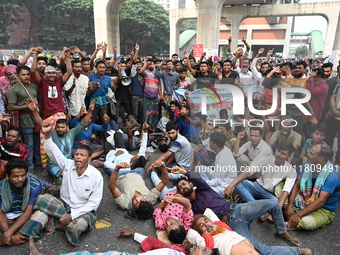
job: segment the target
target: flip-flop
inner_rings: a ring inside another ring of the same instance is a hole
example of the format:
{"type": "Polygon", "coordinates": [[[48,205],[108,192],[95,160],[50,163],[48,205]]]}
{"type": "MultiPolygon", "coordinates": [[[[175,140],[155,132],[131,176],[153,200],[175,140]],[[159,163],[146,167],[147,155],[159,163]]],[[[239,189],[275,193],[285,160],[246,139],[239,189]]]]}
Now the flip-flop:
{"type": "Polygon", "coordinates": [[[297,242],[298,241],[299,241],[298,239],[294,237],[290,238],[288,238],[288,239],[281,236],[276,233],[275,236],[280,239],[286,242],[290,245],[296,247],[301,247],[301,242],[300,243],[300,245],[297,245],[292,242],[293,241],[297,242]]]}

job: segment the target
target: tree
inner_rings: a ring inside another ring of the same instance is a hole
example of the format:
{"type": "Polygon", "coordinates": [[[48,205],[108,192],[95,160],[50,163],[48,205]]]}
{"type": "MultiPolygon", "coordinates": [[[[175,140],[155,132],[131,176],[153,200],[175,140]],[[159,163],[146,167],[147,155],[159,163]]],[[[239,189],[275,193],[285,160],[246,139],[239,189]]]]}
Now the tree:
{"type": "Polygon", "coordinates": [[[161,5],[149,0],[129,0],[122,5],[119,16],[120,18],[121,51],[124,54],[128,54],[133,49],[125,47],[126,43],[130,41],[132,46],[137,43],[141,45],[141,54],[153,53],[158,52],[162,53],[164,49],[168,49],[170,36],[169,17],[169,13],[161,5]]]}
{"type": "Polygon", "coordinates": [[[3,1],[0,6],[0,47],[2,47],[8,43],[9,35],[9,33],[13,31],[10,27],[11,24],[16,24],[24,20],[20,17],[21,10],[20,6],[21,5],[16,2],[18,1],[6,1],[8,2],[3,1]]]}
{"type": "Polygon", "coordinates": [[[296,52],[295,55],[298,56],[303,56],[301,57],[306,56],[308,55],[308,49],[306,45],[300,45],[300,46],[296,48],[296,52]]]}
{"type": "Polygon", "coordinates": [[[187,20],[183,21],[180,25],[180,33],[181,33],[187,30],[197,30],[197,19],[193,20],[187,20]]]}

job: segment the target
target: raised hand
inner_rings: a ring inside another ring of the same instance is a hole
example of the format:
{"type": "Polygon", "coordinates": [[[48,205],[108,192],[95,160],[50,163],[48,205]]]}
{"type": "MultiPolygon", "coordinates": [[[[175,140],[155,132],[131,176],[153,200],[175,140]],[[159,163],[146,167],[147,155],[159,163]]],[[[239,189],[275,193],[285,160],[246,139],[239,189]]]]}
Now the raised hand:
{"type": "Polygon", "coordinates": [[[273,54],[273,50],[268,50],[267,55],[267,56],[271,56],[273,54]]]}
{"type": "Polygon", "coordinates": [[[53,129],[54,131],[55,123],[54,121],[44,121],[42,124],[42,132],[45,133],[50,133],[53,129]]]}
{"type": "Polygon", "coordinates": [[[243,36],[241,41],[244,43],[246,43],[246,38],[244,37],[243,36]]]}
{"type": "Polygon", "coordinates": [[[241,131],[243,132],[239,132],[237,136],[238,139],[241,139],[245,137],[245,131],[241,131]]]}
{"type": "Polygon", "coordinates": [[[260,48],[258,51],[258,55],[259,55],[263,54],[264,50],[264,48],[260,48]]]}
{"type": "Polygon", "coordinates": [[[140,47],[139,44],[136,43],[135,48],[136,51],[139,51],[140,47]]]}
{"type": "Polygon", "coordinates": [[[92,100],[89,106],[89,109],[88,110],[92,112],[94,110],[96,102],[95,98],[94,100],[92,100]]]}
{"type": "Polygon", "coordinates": [[[232,37],[230,35],[228,39],[229,43],[231,43],[232,39],[232,37]]]}

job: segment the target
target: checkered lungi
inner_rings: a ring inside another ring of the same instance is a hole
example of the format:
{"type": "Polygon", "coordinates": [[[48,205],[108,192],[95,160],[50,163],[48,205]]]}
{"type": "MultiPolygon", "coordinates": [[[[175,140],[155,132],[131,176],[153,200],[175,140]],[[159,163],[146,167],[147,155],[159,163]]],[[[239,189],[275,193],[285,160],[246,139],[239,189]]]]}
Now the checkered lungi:
{"type": "MultiPolygon", "coordinates": [[[[37,211],[33,211],[33,212],[29,220],[25,222],[23,226],[17,231],[20,233],[26,236],[31,236],[34,238],[40,238],[41,236],[42,231],[46,224],[48,220],[48,216],[44,213],[38,210],[37,211]]],[[[12,220],[8,220],[8,223],[12,226],[19,217],[17,218],[12,220]]],[[[2,232],[0,229],[0,234],[2,234],[2,232]]]]}
{"type": "MultiPolygon", "coordinates": [[[[53,217],[55,221],[59,220],[64,214],[70,214],[71,208],[66,203],[59,199],[49,194],[45,194],[43,195],[39,195],[36,200],[34,207],[35,210],[38,209],[48,215],[53,217]]],[[[76,246],[79,245],[79,237],[84,231],[88,231],[92,230],[96,220],[95,210],[81,215],[66,226],[65,227],[66,238],[71,244],[76,246]]]]}
{"type": "MultiPolygon", "coordinates": [[[[161,117],[165,117],[170,119],[170,111],[166,110],[162,105],[161,108],[161,117]]],[[[170,103],[172,100],[172,96],[165,96],[164,98],[164,102],[166,105],[170,105],[170,103]]]]}

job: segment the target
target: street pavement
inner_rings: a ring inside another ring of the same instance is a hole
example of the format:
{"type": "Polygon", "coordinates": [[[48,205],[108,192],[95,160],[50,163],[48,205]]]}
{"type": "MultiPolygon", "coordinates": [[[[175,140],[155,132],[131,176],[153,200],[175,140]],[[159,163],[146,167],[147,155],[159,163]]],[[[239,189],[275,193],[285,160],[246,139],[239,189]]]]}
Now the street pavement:
{"type": "MultiPolygon", "coordinates": [[[[134,241],[132,237],[118,238],[117,233],[122,229],[127,229],[150,236],[155,236],[155,230],[153,219],[144,221],[127,219],[124,215],[124,211],[115,203],[112,195],[108,188],[108,183],[109,177],[103,169],[99,168],[104,178],[104,189],[103,198],[97,212],[97,219],[96,228],[89,232],[83,234],[80,239],[80,244],[77,248],[69,244],[65,237],[64,232],[58,231],[50,236],[44,236],[35,243],[40,252],[50,254],[69,253],[81,250],[86,250],[92,253],[110,251],[108,250],[123,251],[131,253],[137,253],[142,251],[138,243],[134,241]]],[[[312,231],[290,231],[293,235],[300,239],[303,247],[307,247],[312,249],[314,255],[335,255],[340,254],[340,222],[339,215],[336,215],[334,221],[330,224],[323,228],[312,231]]],[[[277,246],[288,246],[288,244],[274,236],[275,232],[275,227],[267,223],[259,223],[256,219],[251,225],[251,230],[258,240],[268,245],[277,246]]],[[[29,254],[28,243],[19,246],[7,247],[0,247],[0,255],[24,255],[29,254]]],[[[148,188],[154,188],[148,175],[145,180],[148,188]]],[[[160,154],[153,154],[151,161],[147,163],[147,167],[152,162],[158,158],[160,154]]],[[[42,169],[38,168],[34,171],[40,178],[42,169]]],[[[170,180],[169,187],[173,185],[170,180]]],[[[52,178],[47,177],[50,182],[52,178]]]]}

